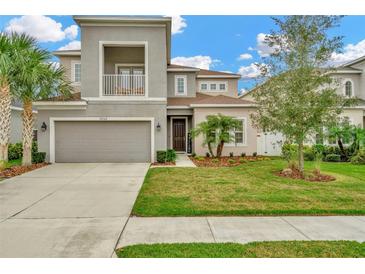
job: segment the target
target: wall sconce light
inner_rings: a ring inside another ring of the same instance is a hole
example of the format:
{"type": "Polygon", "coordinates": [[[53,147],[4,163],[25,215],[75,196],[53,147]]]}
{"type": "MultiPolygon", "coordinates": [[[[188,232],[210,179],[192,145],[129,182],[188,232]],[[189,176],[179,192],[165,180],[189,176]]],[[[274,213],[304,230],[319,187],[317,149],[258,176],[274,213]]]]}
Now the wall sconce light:
{"type": "Polygon", "coordinates": [[[159,122],[158,122],[156,127],[159,132],[161,130],[161,126],[159,122]]]}
{"type": "Polygon", "coordinates": [[[47,126],[45,122],[43,122],[41,126],[41,131],[44,132],[47,130],[47,126]]]}

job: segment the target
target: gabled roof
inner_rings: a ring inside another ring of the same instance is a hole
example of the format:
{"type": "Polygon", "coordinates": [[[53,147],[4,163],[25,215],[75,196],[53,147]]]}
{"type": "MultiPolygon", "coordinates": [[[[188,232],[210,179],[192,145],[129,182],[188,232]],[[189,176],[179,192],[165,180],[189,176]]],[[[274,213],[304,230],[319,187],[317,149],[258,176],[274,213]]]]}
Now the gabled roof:
{"type": "Polygon", "coordinates": [[[53,51],[52,54],[56,56],[81,56],[81,50],[55,50],[57,51],[53,51]]]}
{"type": "Polygon", "coordinates": [[[365,61],[365,55],[363,56],[362,56],[358,58],[348,62],[340,66],[342,67],[340,68],[345,67],[351,66],[360,62],[365,61]]]}
{"type": "Polygon", "coordinates": [[[194,72],[195,71],[199,71],[200,69],[198,68],[186,66],[179,65],[173,64],[169,64],[167,68],[167,71],[190,71],[194,72]]]}
{"type": "Polygon", "coordinates": [[[210,70],[200,69],[198,73],[198,78],[212,78],[216,77],[223,78],[221,77],[234,78],[241,78],[241,75],[239,74],[225,72],[217,71],[210,70]]]}

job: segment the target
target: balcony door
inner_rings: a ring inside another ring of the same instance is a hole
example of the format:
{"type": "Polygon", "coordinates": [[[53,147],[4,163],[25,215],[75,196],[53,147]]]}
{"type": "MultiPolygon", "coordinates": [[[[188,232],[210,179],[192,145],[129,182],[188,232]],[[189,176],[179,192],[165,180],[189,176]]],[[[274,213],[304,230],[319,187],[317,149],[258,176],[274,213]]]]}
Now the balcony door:
{"type": "Polygon", "coordinates": [[[120,75],[119,80],[118,86],[121,87],[122,92],[127,94],[131,92],[143,95],[144,93],[144,68],[139,66],[140,67],[126,66],[117,66],[117,74],[120,75]]]}

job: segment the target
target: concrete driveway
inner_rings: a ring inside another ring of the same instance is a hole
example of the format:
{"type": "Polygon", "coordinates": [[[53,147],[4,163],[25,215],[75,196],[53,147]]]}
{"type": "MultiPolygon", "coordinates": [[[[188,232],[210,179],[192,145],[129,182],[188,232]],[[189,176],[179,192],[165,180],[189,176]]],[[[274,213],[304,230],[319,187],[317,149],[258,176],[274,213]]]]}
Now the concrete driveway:
{"type": "Polygon", "coordinates": [[[137,195],[150,164],[95,164],[91,163],[79,164],[72,164],[55,164],[0,182],[0,257],[111,257],[123,229],[127,221],[137,195]]]}

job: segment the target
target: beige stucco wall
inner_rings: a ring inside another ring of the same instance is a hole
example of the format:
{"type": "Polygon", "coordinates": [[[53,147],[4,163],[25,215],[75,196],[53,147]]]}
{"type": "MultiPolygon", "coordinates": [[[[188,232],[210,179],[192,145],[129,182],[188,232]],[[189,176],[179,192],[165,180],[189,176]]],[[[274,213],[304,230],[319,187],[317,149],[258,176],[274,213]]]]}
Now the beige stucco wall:
{"type": "MultiPolygon", "coordinates": [[[[58,56],[60,64],[61,65],[65,68],[66,76],[69,80],[69,81],[73,80],[71,78],[71,66],[73,61],[80,61],[82,57],[78,56],[58,56]]],[[[81,88],[79,84],[77,84],[71,83],[73,88],[73,92],[80,92],[81,88]]]]}
{"type": "Polygon", "coordinates": [[[354,125],[364,127],[364,117],[365,115],[364,110],[360,109],[345,109],[341,115],[343,117],[348,117],[354,125]]]}
{"type": "Polygon", "coordinates": [[[144,64],[144,48],[142,47],[105,47],[104,52],[104,70],[105,74],[115,74],[115,65],[118,64],[144,64]]]}
{"type": "Polygon", "coordinates": [[[196,82],[196,91],[207,94],[212,95],[224,95],[232,97],[237,97],[238,95],[238,79],[222,78],[198,78],[196,82]],[[227,91],[223,92],[216,91],[212,92],[206,91],[201,91],[200,88],[200,83],[203,83],[201,82],[205,82],[209,84],[210,82],[221,83],[226,83],[228,87],[227,91]]]}
{"type": "Polygon", "coordinates": [[[196,95],[196,73],[194,72],[168,72],[167,75],[167,96],[170,97],[195,97],[196,95]],[[187,77],[187,95],[185,96],[180,95],[176,96],[175,93],[175,76],[178,75],[183,75],[187,77]]]}
{"type": "Polygon", "coordinates": [[[338,85],[337,92],[338,94],[345,95],[345,82],[348,80],[352,81],[353,85],[354,96],[357,97],[361,97],[360,79],[360,75],[358,74],[336,74],[335,78],[334,76],[335,82],[336,83],[333,83],[338,85]]]}
{"type": "MultiPolygon", "coordinates": [[[[246,117],[247,121],[247,141],[246,146],[231,146],[229,147],[225,146],[223,150],[223,155],[228,156],[231,151],[235,155],[239,155],[243,152],[251,156],[253,152],[257,152],[257,129],[253,128],[251,123],[250,114],[254,112],[254,108],[194,108],[193,127],[201,122],[206,120],[206,116],[210,114],[214,114],[221,113],[221,114],[235,117],[246,117]]],[[[202,135],[193,140],[193,146],[197,155],[205,155],[206,152],[208,152],[207,148],[202,146],[203,140],[202,135]]]]}
{"type": "Polygon", "coordinates": [[[361,62],[352,66],[353,67],[357,69],[363,70],[362,71],[362,72],[359,76],[359,84],[360,90],[359,88],[358,92],[355,91],[358,97],[365,100],[365,61],[364,61],[362,62],[361,62]]]}
{"type": "Polygon", "coordinates": [[[166,58],[167,54],[166,43],[166,30],[164,26],[145,27],[101,26],[81,26],[82,60],[82,79],[81,92],[83,97],[99,97],[99,41],[113,41],[117,42],[121,41],[126,42],[130,41],[147,42],[148,66],[148,97],[166,97],[167,91],[167,62],[166,58]]]}
{"type": "Polygon", "coordinates": [[[11,118],[10,137],[10,143],[14,143],[21,142],[22,140],[22,111],[16,110],[11,110],[11,118]]]}

